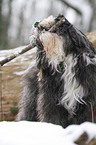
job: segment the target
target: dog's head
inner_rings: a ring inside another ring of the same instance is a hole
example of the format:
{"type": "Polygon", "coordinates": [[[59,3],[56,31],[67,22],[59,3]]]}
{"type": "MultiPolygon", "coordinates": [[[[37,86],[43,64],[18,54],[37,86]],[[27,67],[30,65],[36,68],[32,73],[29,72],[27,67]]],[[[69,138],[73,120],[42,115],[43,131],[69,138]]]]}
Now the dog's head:
{"type": "Polygon", "coordinates": [[[66,18],[64,18],[64,22],[55,30],[52,32],[47,31],[55,24],[63,17],[65,16],[61,15],[60,15],[56,18],[52,16],[51,16],[44,20],[40,22],[36,22],[33,27],[33,33],[31,37],[31,42],[32,42],[37,39],[39,39],[39,44],[37,41],[38,49],[38,57],[39,61],[40,59],[42,60],[41,65],[44,65],[43,61],[48,61],[48,64],[50,64],[54,67],[57,68],[58,65],[62,62],[63,62],[65,57],[69,54],[71,54],[75,56],[79,55],[85,52],[86,53],[90,53],[92,56],[95,52],[95,50],[93,46],[89,41],[85,35],[71,24],[66,18]]]}

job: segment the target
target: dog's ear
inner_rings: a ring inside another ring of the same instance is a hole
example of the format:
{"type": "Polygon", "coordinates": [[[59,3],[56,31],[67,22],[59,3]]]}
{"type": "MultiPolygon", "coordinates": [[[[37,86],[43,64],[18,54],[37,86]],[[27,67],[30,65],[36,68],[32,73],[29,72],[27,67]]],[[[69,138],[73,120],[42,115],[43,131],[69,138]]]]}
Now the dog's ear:
{"type": "MultiPolygon", "coordinates": [[[[96,51],[93,45],[88,39],[85,34],[84,34],[79,30],[71,24],[69,25],[70,26],[66,25],[68,28],[66,29],[66,33],[65,31],[61,33],[65,33],[63,35],[65,38],[66,44],[65,42],[66,47],[66,51],[68,54],[71,53],[77,54],[77,55],[81,53],[86,52],[92,54],[96,54],[96,51]]],[[[65,23],[67,24],[69,22],[65,23]]]]}

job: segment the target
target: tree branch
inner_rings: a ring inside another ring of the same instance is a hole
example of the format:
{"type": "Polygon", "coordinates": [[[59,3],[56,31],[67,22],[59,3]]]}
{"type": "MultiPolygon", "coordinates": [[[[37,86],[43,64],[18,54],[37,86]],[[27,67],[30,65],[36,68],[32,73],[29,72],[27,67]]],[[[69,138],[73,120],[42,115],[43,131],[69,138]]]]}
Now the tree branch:
{"type": "MultiPolygon", "coordinates": [[[[28,51],[36,46],[37,46],[36,42],[32,42],[34,43],[30,44],[21,51],[16,54],[14,54],[8,57],[1,61],[0,62],[0,66],[2,66],[8,62],[19,56],[24,53],[28,51]]],[[[64,24],[65,19],[63,16],[62,18],[47,31],[52,32],[54,32],[63,22],[64,24]]],[[[39,40],[38,39],[38,41],[39,41],[39,40]]]]}
{"type": "Polygon", "coordinates": [[[66,5],[74,10],[80,15],[82,15],[82,12],[77,8],[76,7],[65,0],[59,0],[62,2],[66,5]]]}
{"type": "Polygon", "coordinates": [[[35,44],[37,43],[33,43],[31,44],[30,44],[27,46],[21,51],[16,54],[14,54],[10,56],[9,56],[4,59],[0,61],[0,66],[2,66],[8,62],[9,62],[22,54],[28,51],[37,45],[35,44]]]}

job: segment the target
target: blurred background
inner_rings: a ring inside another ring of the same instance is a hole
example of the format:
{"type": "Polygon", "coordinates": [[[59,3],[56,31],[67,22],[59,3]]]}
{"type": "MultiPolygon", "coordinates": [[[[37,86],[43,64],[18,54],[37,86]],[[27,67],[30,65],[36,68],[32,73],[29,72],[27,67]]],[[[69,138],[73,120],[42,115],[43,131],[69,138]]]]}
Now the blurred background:
{"type": "Polygon", "coordinates": [[[33,24],[37,21],[39,21],[45,18],[46,18],[50,15],[58,16],[56,15],[61,14],[62,14],[73,24],[79,29],[85,33],[88,32],[96,31],[96,0],[0,0],[0,50],[13,48],[23,45],[29,44],[29,38],[31,34],[31,32],[32,24],[33,24]]]}

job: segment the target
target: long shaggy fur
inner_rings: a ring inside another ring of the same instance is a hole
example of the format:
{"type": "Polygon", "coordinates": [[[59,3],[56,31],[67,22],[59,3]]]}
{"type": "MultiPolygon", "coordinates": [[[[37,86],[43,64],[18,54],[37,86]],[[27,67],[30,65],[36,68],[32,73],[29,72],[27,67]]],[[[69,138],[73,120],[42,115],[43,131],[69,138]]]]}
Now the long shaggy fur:
{"type": "Polygon", "coordinates": [[[31,36],[32,41],[38,37],[40,39],[40,43],[37,42],[38,50],[37,48],[36,66],[30,69],[26,74],[24,78],[24,92],[21,101],[22,106],[21,107],[17,117],[17,121],[18,120],[43,121],[61,125],[64,127],[68,126],[70,124],[77,124],[81,123],[85,121],[92,121],[92,118],[96,123],[96,53],[94,47],[90,41],[86,37],[86,36],[65,19],[64,23],[60,25],[54,33],[48,32],[48,29],[63,16],[59,15],[57,18],[51,17],[42,22],[39,22],[34,25],[33,35],[31,36]],[[39,81],[38,74],[42,68],[42,77],[39,81]],[[92,117],[93,113],[93,119],[92,117]]]}

